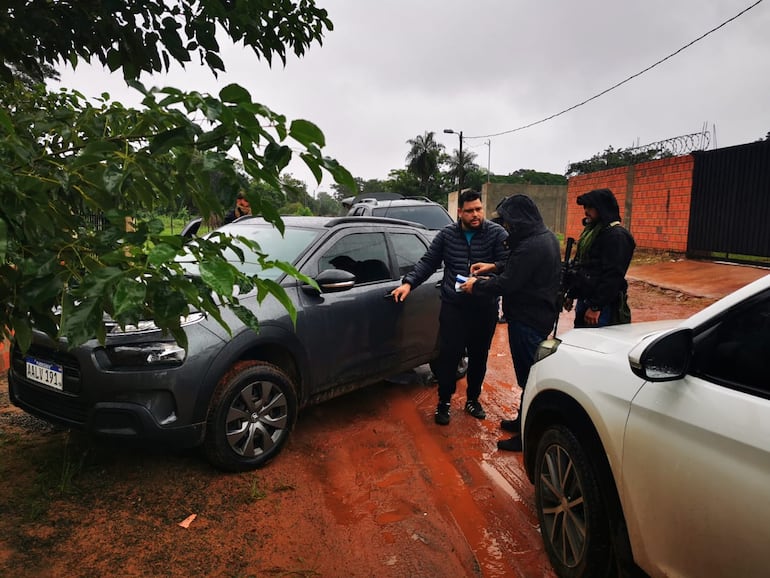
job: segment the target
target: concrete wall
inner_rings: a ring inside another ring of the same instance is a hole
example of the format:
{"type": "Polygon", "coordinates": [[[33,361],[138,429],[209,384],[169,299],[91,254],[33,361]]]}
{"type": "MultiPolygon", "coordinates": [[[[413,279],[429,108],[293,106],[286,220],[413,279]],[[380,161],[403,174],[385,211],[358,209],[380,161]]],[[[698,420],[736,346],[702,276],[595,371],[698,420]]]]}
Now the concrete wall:
{"type": "MultiPolygon", "coordinates": [[[[482,187],[482,200],[487,218],[493,218],[497,216],[495,209],[497,205],[503,198],[516,194],[524,194],[532,198],[540,211],[547,226],[557,234],[564,234],[567,216],[566,205],[568,190],[567,185],[545,185],[486,183],[482,187]]],[[[457,203],[458,193],[454,191],[448,195],[448,210],[453,217],[457,215],[457,203]]]]}

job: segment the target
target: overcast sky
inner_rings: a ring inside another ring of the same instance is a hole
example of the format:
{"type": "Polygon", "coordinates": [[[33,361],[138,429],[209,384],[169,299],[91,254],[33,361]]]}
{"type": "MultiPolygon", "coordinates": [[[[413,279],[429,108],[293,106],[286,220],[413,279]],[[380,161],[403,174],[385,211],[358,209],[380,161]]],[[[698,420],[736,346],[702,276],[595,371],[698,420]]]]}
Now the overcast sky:
{"type": "MultiPolygon", "coordinates": [[[[291,119],[304,118],[317,123],[327,137],[326,154],[339,160],[355,177],[385,179],[391,169],[404,168],[409,139],[432,130],[450,152],[458,147],[458,135],[442,133],[445,127],[464,132],[464,148],[477,152],[477,163],[500,175],[524,168],[563,174],[570,162],[585,160],[609,147],[625,148],[701,131],[706,124],[711,135],[711,148],[747,143],[763,138],[770,130],[770,2],[762,2],[748,12],[662,64],[593,101],[552,120],[521,131],[489,137],[544,119],[591,97],[656,63],[753,4],[756,0],[647,0],[643,2],[598,0],[317,0],[317,4],[327,9],[334,25],[321,46],[313,45],[304,58],[289,57],[285,68],[278,63],[272,70],[245,48],[229,47],[222,54],[228,72],[216,78],[206,70],[189,65],[186,70],[142,80],[149,85],[167,85],[213,93],[233,81],[247,88],[255,99],[291,119]]],[[[80,66],[75,72],[63,71],[62,84],[92,96],[107,90],[116,98],[132,105],[120,77],[80,66]]],[[[329,177],[317,188],[310,174],[294,163],[290,172],[307,183],[310,191],[329,190],[329,177]]]]}

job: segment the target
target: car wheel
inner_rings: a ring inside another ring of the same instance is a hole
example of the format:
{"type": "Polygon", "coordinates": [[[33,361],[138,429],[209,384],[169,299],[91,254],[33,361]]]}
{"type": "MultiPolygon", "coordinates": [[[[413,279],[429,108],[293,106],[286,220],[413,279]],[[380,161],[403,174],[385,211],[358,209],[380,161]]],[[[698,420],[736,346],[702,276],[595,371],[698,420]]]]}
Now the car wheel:
{"type": "Polygon", "coordinates": [[[613,556],[610,539],[609,523],[596,475],[580,442],[566,426],[555,426],[545,431],[538,445],[535,466],[535,504],[546,551],[557,575],[563,578],[592,577],[610,576],[613,566],[613,556]]]}
{"type": "Polygon", "coordinates": [[[242,361],[235,364],[222,378],[218,384],[209,407],[204,444],[204,451],[209,461],[218,468],[229,471],[243,471],[260,467],[278,454],[286,442],[296,420],[297,404],[296,391],[290,378],[278,368],[268,363],[256,361],[242,361]]]}

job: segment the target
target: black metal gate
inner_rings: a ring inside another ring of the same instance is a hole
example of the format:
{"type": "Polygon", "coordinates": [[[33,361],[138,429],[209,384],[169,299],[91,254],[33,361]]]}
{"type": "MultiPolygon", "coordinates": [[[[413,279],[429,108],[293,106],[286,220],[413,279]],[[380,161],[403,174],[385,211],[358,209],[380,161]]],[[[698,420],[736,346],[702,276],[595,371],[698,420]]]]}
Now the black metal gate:
{"type": "Polygon", "coordinates": [[[687,252],[689,257],[717,258],[738,262],[770,265],[770,140],[709,151],[693,152],[694,164],[687,252]]]}

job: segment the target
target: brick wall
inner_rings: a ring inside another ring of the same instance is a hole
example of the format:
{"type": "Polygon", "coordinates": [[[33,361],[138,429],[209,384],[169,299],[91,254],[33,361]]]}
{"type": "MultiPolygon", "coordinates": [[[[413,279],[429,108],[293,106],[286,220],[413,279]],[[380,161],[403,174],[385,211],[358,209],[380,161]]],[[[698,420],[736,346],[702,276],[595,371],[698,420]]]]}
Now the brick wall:
{"type": "Polygon", "coordinates": [[[575,203],[578,196],[595,188],[610,188],[617,198],[623,223],[632,233],[639,248],[686,252],[694,160],[691,154],[652,161],[636,165],[583,175],[569,179],[567,195],[567,218],[566,235],[577,238],[582,230],[581,221],[584,215],[582,208],[575,203]]]}

